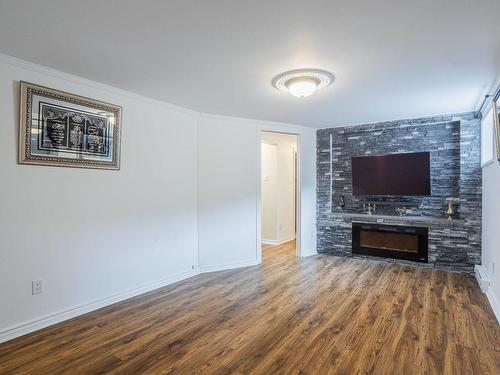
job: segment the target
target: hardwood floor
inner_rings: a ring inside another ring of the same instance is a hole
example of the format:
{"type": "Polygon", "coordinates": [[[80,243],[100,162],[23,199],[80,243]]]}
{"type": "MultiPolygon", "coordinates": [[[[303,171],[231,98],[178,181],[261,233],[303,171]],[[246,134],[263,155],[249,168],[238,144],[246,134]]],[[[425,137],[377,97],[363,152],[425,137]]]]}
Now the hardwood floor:
{"type": "Polygon", "coordinates": [[[461,374],[500,374],[500,329],[486,300],[472,277],[462,275],[355,259],[326,256],[315,256],[301,259],[294,256],[294,242],[283,245],[263,248],[263,265],[242,269],[204,274],[91,313],[9,342],[0,346],[0,374],[137,374],[141,373],[168,374],[461,374]]]}

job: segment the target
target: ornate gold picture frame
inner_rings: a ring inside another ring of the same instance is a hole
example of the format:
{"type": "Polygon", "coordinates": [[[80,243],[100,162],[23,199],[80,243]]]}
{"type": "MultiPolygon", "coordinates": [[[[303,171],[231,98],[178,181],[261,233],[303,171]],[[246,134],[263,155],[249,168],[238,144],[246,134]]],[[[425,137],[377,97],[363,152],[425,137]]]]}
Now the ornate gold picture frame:
{"type": "Polygon", "coordinates": [[[19,144],[19,163],[25,164],[120,170],[121,121],[122,107],[108,103],[21,81],[19,144]]]}

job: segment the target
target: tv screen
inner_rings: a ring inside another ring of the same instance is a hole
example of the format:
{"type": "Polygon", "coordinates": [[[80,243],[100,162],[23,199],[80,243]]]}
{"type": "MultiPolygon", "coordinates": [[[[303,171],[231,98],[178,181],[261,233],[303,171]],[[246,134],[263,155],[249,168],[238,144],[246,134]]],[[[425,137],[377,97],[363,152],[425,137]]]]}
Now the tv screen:
{"type": "Polygon", "coordinates": [[[352,157],[352,182],[354,195],[384,196],[388,195],[409,196],[426,196],[431,194],[430,169],[430,152],[420,152],[418,153],[409,153],[374,156],[352,157]]]}

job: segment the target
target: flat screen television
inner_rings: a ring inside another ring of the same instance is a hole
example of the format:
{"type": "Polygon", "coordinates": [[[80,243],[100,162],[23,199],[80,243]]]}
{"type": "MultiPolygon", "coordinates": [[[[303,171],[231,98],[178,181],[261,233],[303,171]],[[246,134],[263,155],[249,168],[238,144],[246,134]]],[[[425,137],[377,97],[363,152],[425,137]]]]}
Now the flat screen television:
{"type": "Polygon", "coordinates": [[[430,161],[430,152],[420,152],[416,153],[406,153],[376,156],[352,157],[352,176],[353,194],[359,196],[387,196],[391,195],[402,196],[427,196],[431,194],[430,161]]]}

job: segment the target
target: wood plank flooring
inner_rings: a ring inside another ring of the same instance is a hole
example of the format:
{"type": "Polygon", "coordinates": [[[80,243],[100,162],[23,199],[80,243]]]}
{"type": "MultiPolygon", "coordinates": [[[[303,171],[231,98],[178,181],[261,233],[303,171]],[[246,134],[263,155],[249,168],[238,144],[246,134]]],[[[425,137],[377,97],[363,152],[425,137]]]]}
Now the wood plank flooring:
{"type": "Polygon", "coordinates": [[[488,304],[473,278],[468,276],[370,261],[328,256],[315,256],[301,259],[294,256],[294,242],[280,246],[264,247],[262,266],[206,274],[145,294],[0,345],[0,374],[7,374],[265,374],[496,374],[500,374],[500,329],[488,304]]]}

